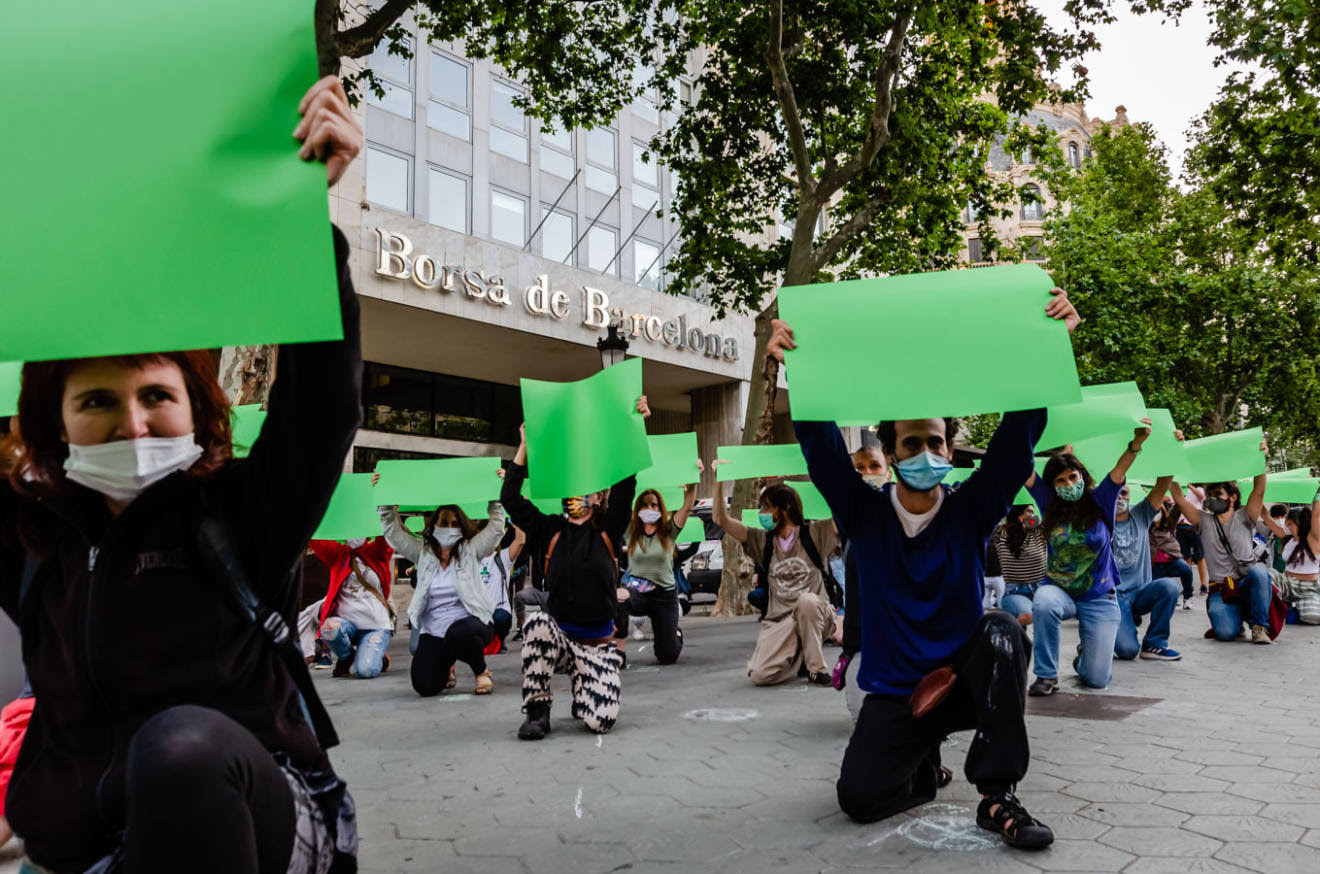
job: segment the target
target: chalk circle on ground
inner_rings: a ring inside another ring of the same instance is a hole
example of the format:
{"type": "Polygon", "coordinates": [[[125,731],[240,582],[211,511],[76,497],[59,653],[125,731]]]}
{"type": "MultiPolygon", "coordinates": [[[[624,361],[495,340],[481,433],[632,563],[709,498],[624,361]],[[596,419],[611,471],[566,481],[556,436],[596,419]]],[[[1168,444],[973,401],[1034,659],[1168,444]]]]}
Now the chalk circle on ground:
{"type": "Polygon", "coordinates": [[[642,673],[659,672],[660,668],[657,666],[638,666],[626,668],[629,673],[642,673]]]}
{"type": "Polygon", "coordinates": [[[972,852],[994,849],[1003,843],[999,837],[979,827],[975,821],[975,812],[961,806],[949,804],[929,804],[920,809],[922,814],[898,826],[897,833],[913,843],[933,850],[972,852]]]}
{"type": "Polygon", "coordinates": [[[703,708],[686,712],[682,715],[684,719],[723,722],[740,722],[754,719],[759,716],[759,711],[754,709],[722,708],[703,708]]]}

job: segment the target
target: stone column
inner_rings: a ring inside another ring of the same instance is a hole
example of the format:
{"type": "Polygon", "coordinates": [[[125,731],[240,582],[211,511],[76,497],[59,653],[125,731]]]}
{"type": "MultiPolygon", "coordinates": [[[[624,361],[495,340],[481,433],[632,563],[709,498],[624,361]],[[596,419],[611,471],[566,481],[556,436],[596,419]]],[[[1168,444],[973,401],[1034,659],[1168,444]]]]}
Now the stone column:
{"type": "MultiPolygon", "coordinates": [[[[746,401],[747,383],[731,381],[713,386],[691,390],[692,429],[696,431],[700,456],[707,465],[716,457],[717,446],[738,444],[741,440],[746,401]]],[[[699,497],[708,497],[713,493],[714,477],[708,468],[703,476],[699,497]]]]}

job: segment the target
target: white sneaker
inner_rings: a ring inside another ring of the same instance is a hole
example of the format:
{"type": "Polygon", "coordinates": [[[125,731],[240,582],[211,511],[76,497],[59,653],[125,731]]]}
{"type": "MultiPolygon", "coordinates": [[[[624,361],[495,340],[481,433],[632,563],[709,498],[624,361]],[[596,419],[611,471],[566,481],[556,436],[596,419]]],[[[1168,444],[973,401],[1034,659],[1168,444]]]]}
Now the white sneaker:
{"type": "Polygon", "coordinates": [[[1182,600],[1182,608],[1185,610],[1190,610],[1192,607],[1192,598],[1188,597],[1184,597],[1182,600]]]}

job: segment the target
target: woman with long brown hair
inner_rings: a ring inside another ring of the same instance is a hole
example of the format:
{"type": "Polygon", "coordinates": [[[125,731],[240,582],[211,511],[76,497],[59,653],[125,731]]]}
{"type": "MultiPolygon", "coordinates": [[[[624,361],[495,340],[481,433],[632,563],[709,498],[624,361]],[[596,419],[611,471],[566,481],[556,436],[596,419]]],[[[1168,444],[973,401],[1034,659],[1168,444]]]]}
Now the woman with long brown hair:
{"type": "MultiPolygon", "coordinates": [[[[635,499],[627,544],[627,572],[623,575],[616,626],[616,639],[622,651],[625,645],[630,616],[650,617],[654,637],[653,648],[659,665],[671,665],[677,661],[684,641],[678,625],[681,612],[673,567],[678,537],[690,514],[696,495],[695,483],[683,486],[683,504],[671,514],[667,513],[662,495],[655,489],[646,489],[635,499]]],[[[698,470],[704,469],[698,459],[698,470]]]]}
{"type": "MultiPolygon", "coordinates": [[[[28,363],[23,368],[15,469],[0,489],[0,606],[21,627],[23,659],[38,701],[9,788],[5,812],[34,864],[49,872],[299,872],[353,869],[356,841],[352,801],[331,768],[324,747],[336,742],[295,645],[275,632],[295,624],[299,587],[295,570],[334,490],[360,420],[361,362],[358,303],[349,277],[349,242],[336,228],[333,232],[344,340],[283,346],[262,432],[245,459],[231,459],[230,409],[209,350],[28,363]]],[[[305,118],[294,133],[307,157],[326,161],[328,182],[333,186],[361,146],[361,136],[337,76],[314,84],[299,107],[305,118]]]]}
{"type": "Polygon", "coordinates": [[[439,694],[446,688],[455,663],[461,661],[473,670],[476,695],[493,693],[494,683],[482,652],[493,636],[493,603],[480,577],[481,561],[496,550],[505,530],[505,512],[498,502],[489,503],[489,524],[480,530],[458,505],[445,505],[426,515],[426,524],[420,536],[408,532],[395,506],[378,508],[386,540],[397,553],[417,565],[416,588],[408,609],[411,627],[418,632],[410,673],[414,690],[424,698],[439,694]]]}

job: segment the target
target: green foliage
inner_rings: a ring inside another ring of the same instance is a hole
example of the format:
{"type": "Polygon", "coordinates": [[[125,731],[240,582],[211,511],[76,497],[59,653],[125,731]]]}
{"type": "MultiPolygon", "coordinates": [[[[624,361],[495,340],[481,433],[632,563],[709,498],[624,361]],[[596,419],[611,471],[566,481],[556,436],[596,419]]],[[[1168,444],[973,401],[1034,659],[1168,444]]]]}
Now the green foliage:
{"type": "Polygon", "coordinates": [[[1136,379],[1150,406],[1168,407],[1190,437],[1240,427],[1243,405],[1251,422],[1264,425],[1284,439],[1313,434],[1314,409],[1320,393],[1315,357],[1320,354],[1320,285],[1314,272],[1272,259],[1255,246],[1255,235],[1243,232],[1211,188],[1180,191],[1171,184],[1164,153],[1149,126],[1139,125],[1116,131],[1103,130],[1091,141],[1094,157],[1079,174],[1059,174],[1049,182],[1071,208],[1051,214],[1045,224],[1050,270],[1068,291],[1085,319],[1073,337],[1083,383],[1136,379]]]}

